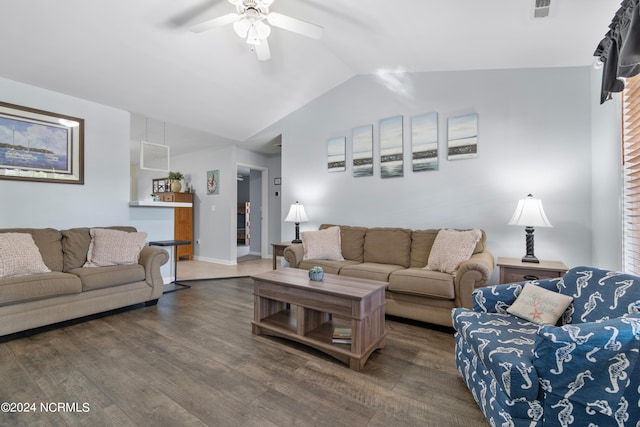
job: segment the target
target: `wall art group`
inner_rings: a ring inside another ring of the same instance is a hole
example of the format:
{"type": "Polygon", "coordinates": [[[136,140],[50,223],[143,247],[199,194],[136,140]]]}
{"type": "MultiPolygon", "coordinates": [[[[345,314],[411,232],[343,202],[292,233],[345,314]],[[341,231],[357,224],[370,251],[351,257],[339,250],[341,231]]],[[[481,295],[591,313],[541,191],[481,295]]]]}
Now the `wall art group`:
{"type": "MultiPolygon", "coordinates": [[[[410,118],[411,156],[411,172],[439,171],[439,117],[437,111],[414,116],[410,118]]],[[[404,122],[402,114],[380,120],[378,124],[378,151],[381,178],[404,177],[404,122]]],[[[455,160],[475,158],[478,154],[478,113],[471,113],[447,118],[447,160],[455,160]]],[[[351,168],[354,177],[366,177],[374,175],[374,125],[363,125],[351,129],[351,168]]],[[[347,170],[347,139],[344,135],[327,139],[327,166],[329,172],[341,172],[347,170]]]]}

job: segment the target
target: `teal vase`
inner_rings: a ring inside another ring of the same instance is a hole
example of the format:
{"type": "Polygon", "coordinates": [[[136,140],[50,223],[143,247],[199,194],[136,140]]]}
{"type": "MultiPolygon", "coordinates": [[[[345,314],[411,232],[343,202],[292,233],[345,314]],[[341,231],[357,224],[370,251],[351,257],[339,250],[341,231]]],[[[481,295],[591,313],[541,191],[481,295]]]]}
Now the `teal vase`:
{"type": "Polygon", "coordinates": [[[309,276],[310,280],[315,281],[322,281],[324,276],[324,272],[322,271],[318,271],[320,272],[309,272],[309,276]]]}

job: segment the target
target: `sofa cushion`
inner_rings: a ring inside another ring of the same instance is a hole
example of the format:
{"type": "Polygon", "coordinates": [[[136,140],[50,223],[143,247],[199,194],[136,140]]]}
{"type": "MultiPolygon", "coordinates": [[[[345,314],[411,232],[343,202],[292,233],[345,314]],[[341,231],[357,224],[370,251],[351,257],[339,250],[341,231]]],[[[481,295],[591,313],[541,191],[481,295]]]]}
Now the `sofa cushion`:
{"type": "Polygon", "coordinates": [[[453,273],[459,266],[463,262],[469,259],[482,235],[480,230],[475,229],[466,231],[461,231],[449,229],[443,229],[438,232],[429,256],[428,264],[425,268],[432,270],[436,270],[448,273],[453,273]]]}
{"type": "Polygon", "coordinates": [[[454,278],[451,274],[434,271],[426,270],[422,268],[410,268],[394,271],[390,276],[388,290],[394,292],[409,294],[434,298],[439,298],[451,300],[455,298],[454,278]]]}
{"type": "Polygon", "coordinates": [[[340,228],[336,226],[327,228],[322,230],[302,232],[301,237],[304,251],[303,260],[318,259],[322,259],[338,261],[344,260],[341,251],[341,241],[340,228]]]}
{"type": "MultiPolygon", "coordinates": [[[[364,252],[364,240],[367,229],[366,227],[350,226],[346,226],[340,225],[342,255],[345,259],[359,262],[363,262],[364,252]]],[[[325,229],[334,226],[330,224],[323,224],[318,228],[325,229]]]]}
{"type": "MultiPolygon", "coordinates": [[[[75,268],[79,268],[83,266],[87,260],[87,255],[91,239],[89,227],[81,227],[61,231],[62,239],[62,247],[64,266],[63,271],[67,271],[75,268]]],[[[112,226],[103,228],[112,229],[129,232],[137,232],[136,228],[127,226],[112,226]]]]}
{"type": "Polygon", "coordinates": [[[299,263],[298,268],[307,270],[314,266],[318,266],[322,267],[325,273],[332,274],[338,274],[344,266],[351,265],[359,264],[360,263],[355,261],[349,260],[338,261],[330,260],[304,260],[299,263]]]}
{"type": "Polygon", "coordinates": [[[126,265],[121,265],[90,268],[79,268],[68,271],[76,276],[81,280],[82,291],[86,291],[116,286],[145,280],[145,271],[143,266],[139,264],[128,264],[126,265]]]}
{"type": "Polygon", "coordinates": [[[424,268],[427,265],[429,254],[439,230],[440,229],[432,229],[428,230],[416,230],[411,233],[411,248],[410,267],[424,268]]]}
{"type": "Polygon", "coordinates": [[[572,297],[565,295],[539,287],[528,281],[514,302],[507,310],[507,312],[514,315],[539,325],[555,325],[566,309],[571,303],[573,299],[572,297]]]}
{"type": "Polygon", "coordinates": [[[365,263],[367,262],[357,264],[344,266],[340,271],[340,275],[387,282],[389,280],[389,276],[395,271],[403,269],[404,267],[399,265],[375,263],[365,263]]]}
{"type": "Polygon", "coordinates": [[[2,233],[0,236],[0,278],[4,278],[49,272],[51,271],[44,263],[40,252],[33,239],[31,234],[27,233],[2,233]]]}
{"type": "Polygon", "coordinates": [[[31,234],[34,241],[40,252],[43,261],[48,268],[53,271],[62,271],[63,267],[62,245],[61,240],[62,236],[60,231],[50,228],[39,229],[35,228],[14,228],[10,229],[0,229],[0,233],[4,233],[8,232],[15,233],[27,233],[31,234]]]}
{"type": "Polygon", "coordinates": [[[90,230],[91,240],[87,254],[87,261],[82,267],[101,267],[114,265],[133,264],[137,264],[139,259],[140,252],[145,245],[145,241],[147,236],[147,232],[133,232],[129,233],[123,231],[95,228],[90,230]]]}
{"type": "Polygon", "coordinates": [[[366,233],[364,243],[364,263],[375,263],[397,265],[407,268],[410,264],[411,236],[411,230],[399,228],[369,228],[366,233]]]}
{"type": "MultiPolygon", "coordinates": [[[[415,230],[412,232],[411,255],[411,267],[423,268],[427,265],[430,252],[436,237],[440,229],[428,229],[424,230],[415,230]]],[[[486,250],[486,234],[484,230],[481,230],[481,238],[477,243],[473,251],[473,254],[481,253],[486,250]]]]}
{"type": "Polygon", "coordinates": [[[79,293],[82,289],[80,279],[74,275],[60,272],[48,272],[50,273],[35,274],[24,276],[0,279],[0,305],[8,305],[28,301],[53,297],[61,295],[79,293]]]}
{"type": "Polygon", "coordinates": [[[635,276],[624,273],[590,267],[583,266],[570,269],[563,277],[558,285],[560,293],[574,298],[573,302],[563,316],[564,323],[574,323],[595,322],[622,316],[626,314],[635,314],[640,313],[640,284],[635,276]]]}

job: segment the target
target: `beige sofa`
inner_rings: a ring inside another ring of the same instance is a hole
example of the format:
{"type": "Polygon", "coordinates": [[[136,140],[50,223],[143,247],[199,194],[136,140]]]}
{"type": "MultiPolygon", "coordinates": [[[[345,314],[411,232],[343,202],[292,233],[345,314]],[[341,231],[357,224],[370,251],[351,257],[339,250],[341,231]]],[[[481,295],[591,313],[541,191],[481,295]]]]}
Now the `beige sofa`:
{"type": "MultiPolygon", "coordinates": [[[[343,261],[320,259],[303,260],[304,249],[302,244],[293,244],[284,250],[284,256],[291,267],[305,269],[315,266],[322,266],[325,273],[329,273],[389,282],[386,294],[386,314],[452,327],[451,310],[456,307],[472,308],[472,290],[487,284],[492,274],[494,266],[494,258],[486,248],[486,236],[484,231],[470,258],[461,264],[453,274],[424,269],[429,259],[429,255],[439,230],[412,230],[400,228],[370,228],[351,226],[340,226],[340,239],[343,261]]],[[[322,224],[320,230],[333,226],[329,224],[322,224]]]]}
{"type": "MultiPolygon", "coordinates": [[[[16,229],[0,229],[0,233],[30,233],[39,250],[45,265],[51,272],[0,278],[0,336],[140,303],[155,304],[163,292],[163,280],[159,268],[170,259],[168,252],[161,248],[145,246],[140,253],[138,264],[120,265],[87,268],[82,266],[87,259],[87,254],[91,240],[89,228],[76,228],[67,230],[20,228],[16,229]]],[[[105,227],[135,233],[134,227],[105,227]]]]}

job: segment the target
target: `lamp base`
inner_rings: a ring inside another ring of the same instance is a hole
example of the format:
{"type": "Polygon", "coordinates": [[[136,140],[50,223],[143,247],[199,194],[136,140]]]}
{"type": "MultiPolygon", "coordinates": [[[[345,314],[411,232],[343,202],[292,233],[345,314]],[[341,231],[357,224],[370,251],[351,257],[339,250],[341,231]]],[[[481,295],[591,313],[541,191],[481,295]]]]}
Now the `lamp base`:
{"type": "Polygon", "coordinates": [[[297,221],[295,224],[295,239],[291,241],[293,242],[291,243],[302,243],[302,241],[300,238],[299,224],[297,221]]]}
{"type": "Polygon", "coordinates": [[[528,226],[525,228],[526,234],[526,255],[522,258],[522,262],[535,263],[540,263],[536,256],[535,258],[534,251],[534,227],[528,226]]]}

